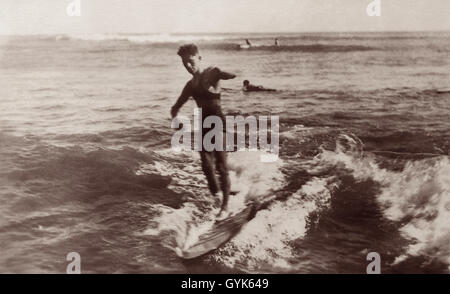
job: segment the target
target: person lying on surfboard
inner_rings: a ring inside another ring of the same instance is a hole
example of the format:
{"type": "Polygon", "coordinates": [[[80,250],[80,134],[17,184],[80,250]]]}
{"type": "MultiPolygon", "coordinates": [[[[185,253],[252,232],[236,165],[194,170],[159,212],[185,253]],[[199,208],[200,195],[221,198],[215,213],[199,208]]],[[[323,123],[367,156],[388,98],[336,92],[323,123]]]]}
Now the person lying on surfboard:
{"type": "MultiPolygon", "coordinates": [[[[220,80],[227,80],[235,78],[236,75],[222,71],[216,67],[208,67],[203,69],[201,65],[201,58],[198,48],[195,44],[188,44],[180,47],[177,54],[181,57],[182,62],[185,68],[194,78],[187,82],[180,96],[171,109],[171,114],[172,118],[176,117],[179,110],[186,101],[192,96],[198,106],[202,111],[201,124],[203,127],[203,121],[209,116],[217,116],[223,121],[223,132],[224,138],[226,133],[225,118],[222,112],[220,99],[221,95],[220,80]]],[[[206,151],[203,145],[203,139],[200,154],[202,165],[202,169],[206,177],[211,194],[215,196],[219,191],[219,186],[214,169],[218,170],[220,181],[220,187],[223,195],[223,199],[220,211],[217,217],[221,218],[228,215],[228,200],[230,192],[230,182],[227,161],[227,157],[226,148],[221,151],[214,150],[210,152],[206,151]]],[[[202,138],[206,135],[211,128],[202,127],[202,138]]]]}
{"type": "Polygon", "coordinates": [[[265,88],[262,86],[257,86],[250,84],[249,80],[244,80],[243,82],[243,86],[242,90],[245,92],[262,91],[277,91],[274,89],[265,88]]]}

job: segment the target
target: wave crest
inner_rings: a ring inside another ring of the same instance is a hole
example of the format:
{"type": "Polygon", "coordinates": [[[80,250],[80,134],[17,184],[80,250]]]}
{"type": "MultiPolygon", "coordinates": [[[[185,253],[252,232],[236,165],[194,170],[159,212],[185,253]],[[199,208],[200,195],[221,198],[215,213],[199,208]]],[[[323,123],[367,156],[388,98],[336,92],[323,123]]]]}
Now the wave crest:
{"type": "Polygon", "coordinates": [[[134,43],[175,43],[191,41],[214,41],[223,40],[226,38],[222,36],[200,35],[188,35],[166,34],[80,34],[76,35],[70,35],[66,37],[77,40],[94,41],[128,41],[134,43]]]}
{"type": "Polygon", "coordinates": [[[353,173],[354,177],[360,180],[372,179],[380,184],[381,188],[380,192],[377,196],[377,200],[383,210],[383,214],[386,218],[399,224],[399,232],[411,242],[405,249],[405,253],[397,257],[393,264],[397,264],[412,256],[425,256],[446,264],[450,271],[450,212],[450,162],[448,156],[442,156],[412,161],[407,161],[402,171],[391,171],[380,167],[373,155],[367,155],[363,158],[359,158],[346,154],[338,152],[324,151],[320,156],[320,160],[337,165],[342,164],[353,173]]]}

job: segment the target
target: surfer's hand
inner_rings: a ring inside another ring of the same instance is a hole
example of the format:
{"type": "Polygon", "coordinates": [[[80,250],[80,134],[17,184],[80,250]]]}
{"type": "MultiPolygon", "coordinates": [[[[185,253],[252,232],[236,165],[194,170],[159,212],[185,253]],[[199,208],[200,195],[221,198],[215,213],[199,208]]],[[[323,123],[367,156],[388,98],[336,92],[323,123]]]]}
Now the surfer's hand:
{"type": "Polygon", "coordinates": [[[177,115],[178,111],[179,110],[173,107],[171,109],[171,116],[173,120],[177,115]]]}

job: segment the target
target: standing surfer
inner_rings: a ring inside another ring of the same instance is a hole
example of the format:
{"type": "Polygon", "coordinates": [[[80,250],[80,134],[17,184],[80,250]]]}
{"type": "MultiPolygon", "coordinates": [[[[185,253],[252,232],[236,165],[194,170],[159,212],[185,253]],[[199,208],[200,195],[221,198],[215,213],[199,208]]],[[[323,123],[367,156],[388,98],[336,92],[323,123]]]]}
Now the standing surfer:
{"type": "MultiPolygon", "coordinates": [[[[201,123],[202,127],[202,137],[211,129],[203,127],[204,120],[209,116],[217,116],[222,120],[224,129],[222,133],[225,138],[225,119],[221,109],[220,96],[220,80],[227,80],[235,78],[236,75],[222,71],[216,67],[208,67],[202,70],[201,63],[201,57],[198,49],[195,44],[188,44],[180,47],[177,54],[181,57],[183,64],[186,69],[194,78],[187,82],[180,96],[171,109],[171,114],[172,118],[176,117],[179,110],[186,101],[191,97],[193,97],[197,105],[202,111],[201,123]]],[[[210,192],[215,196],[219,191],[219,185],[215,173],[215,169],[218,171],[220,179],[220,185],[223,195],[223,199],[218,218],[226,216],[228,207],[228,200],[230,192],[230,181],[228,171],[226,150],[221,151],[217,150],[210,151],[206,151],[203,145],[203,138],[202,139],[202,146],[200,154],[202,165],[202,169],[207,179],[210,192]]]]}

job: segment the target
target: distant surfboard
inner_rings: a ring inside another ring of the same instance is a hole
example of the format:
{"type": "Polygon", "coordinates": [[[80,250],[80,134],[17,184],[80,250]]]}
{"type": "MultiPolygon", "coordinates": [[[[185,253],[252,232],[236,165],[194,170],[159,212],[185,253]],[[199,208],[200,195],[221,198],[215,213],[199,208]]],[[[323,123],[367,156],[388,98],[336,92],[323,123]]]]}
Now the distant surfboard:
{"type": "Polygon", "coordinates": [[[239,49],[250,49],[251,47],[252,46],[246,45],[239,45],[239,49]]]}

